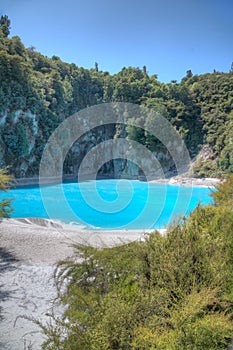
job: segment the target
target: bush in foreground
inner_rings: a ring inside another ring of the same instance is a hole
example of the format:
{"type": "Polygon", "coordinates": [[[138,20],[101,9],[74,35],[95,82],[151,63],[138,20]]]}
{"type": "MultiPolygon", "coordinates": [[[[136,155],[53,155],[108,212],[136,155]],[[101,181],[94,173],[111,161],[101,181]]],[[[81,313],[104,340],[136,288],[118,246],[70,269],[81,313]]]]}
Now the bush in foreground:
{"type": "MultiPolygon", "coordinates": [[[[13,184],[13,178],[10,174],[9,176],[8,169],[6,168],[4,169],[0,169],[0,191],[2,191],[7,192],[12,184],[13,184]]],[[[11,212],[12,212],[11,201],[10,199],[3,198],[0,202],[0,220],[3,218],[8,218],[11,212]]]]}
{"type": "Polygon", "coordinates": [[[163,237],[156,231],[143,242],[136,242],[112,248],[96,249],[90,247],[76,246],[77,258],[83,262],[78,263],[73,260],[60,262],[56,271],[56,279],[60,300],[67,308],[61,320],[55,320],[55,326],[49,326],[44,328],[47,339],[43,346],[44,349],[89,350],[132,349],[136,350],[163,349],[198,349],[227,349],[233,335],[233,236],[233,218],[230,202],[206,207],[198,207],[184,222],[169,228],[167,235],[163,237]]]}

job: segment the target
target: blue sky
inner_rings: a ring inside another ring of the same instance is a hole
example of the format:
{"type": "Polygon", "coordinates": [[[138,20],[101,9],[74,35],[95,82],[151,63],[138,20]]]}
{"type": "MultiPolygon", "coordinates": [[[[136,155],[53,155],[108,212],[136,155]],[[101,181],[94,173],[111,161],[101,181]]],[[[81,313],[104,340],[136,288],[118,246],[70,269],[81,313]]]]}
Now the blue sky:
{"type": "Polygon", "coordinates": [[[187,70],[191,69],[194,75],[209,72],[214,70],[228,72],[233,60],[233,0],[227,0],[113,0],[24,0],[0,0],[0,13],[8,15],[11,20],[11,36],[19,35],[26,47],[33,45],[37,50],[49,57],[56,55],[66,62],[73,62],[86,68],[92,68],[97,61],[101,70],[108,71],[112,74],[116,73],[126,66],[142,67],[146,65],[149,75],[158,74],[158,81],[168,82],[174,79],[179,80],[185,76],[187,70]]]}

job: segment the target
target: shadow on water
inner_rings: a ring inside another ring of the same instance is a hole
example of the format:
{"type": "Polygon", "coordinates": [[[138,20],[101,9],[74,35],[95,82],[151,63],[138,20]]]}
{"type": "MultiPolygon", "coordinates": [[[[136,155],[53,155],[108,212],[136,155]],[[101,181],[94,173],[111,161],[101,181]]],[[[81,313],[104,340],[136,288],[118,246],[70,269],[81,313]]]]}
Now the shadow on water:
{"type": "MultiPolygon", "coordinates": [[[[14,264],[19,261],[12,253],[4,248],[0,247],[0,280],[3,275],[9,271],[15,270],[16,268],[14,264]]],[[[7,291],[5,287],[7,287],[1,283],[0,284],[0,302],[3,302],[10,298],[12,293],[11,291],[7,291]]],[[[3,311],[3,307],[1,305],[0,307],[0,323],[4,321],[3,311]]],[[[4,348],[4,344],[0,342],[0,348],[2,349],[4,348]]]]}

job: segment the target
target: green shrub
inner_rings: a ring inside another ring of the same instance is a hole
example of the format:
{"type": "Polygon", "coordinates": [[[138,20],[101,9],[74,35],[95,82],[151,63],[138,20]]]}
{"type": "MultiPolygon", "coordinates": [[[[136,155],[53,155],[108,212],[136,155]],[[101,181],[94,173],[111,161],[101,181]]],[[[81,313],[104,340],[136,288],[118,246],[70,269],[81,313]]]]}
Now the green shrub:
{"type": "Polygon", "coordinates": [[[232,237],[233,227],[232,211],[225,206],[199,207],[183,222],[170,228],[164,237],[157,232],[149,235],[145,242],[136,242],[112,248],[96,249],[90,247],[76,246],[78,257],[74,260],[60,262],[58,267],[56,277],[60,300],[66,307],[63,320],[57,321],[57,325],[48,334],[44,349],[80,349],[85,350],[132,349],[136,350],[159,349],[213,349],[227,349],[233,330],[232,316],[233,296],[233,241],[232,237]],[[55,348],[54,335],[59,346],[55,348]],[[77,264],[77,258],[83,260],[77,264]],[[67,287],[64,292],[64,282],[67,287]]]}
{"type": "MultiPolygon", "coordinates": [[[[0,169],[0,191],[2,191],[7,192],[12,184],[13,184],[13,178],[12,176],[8,174],[8,169],[0,169]]],[[[8,218],[13,209],[12,210],[11,204],[11,200],[4,198],[0,201],[0,220],[3,218],[8,218]]]]}

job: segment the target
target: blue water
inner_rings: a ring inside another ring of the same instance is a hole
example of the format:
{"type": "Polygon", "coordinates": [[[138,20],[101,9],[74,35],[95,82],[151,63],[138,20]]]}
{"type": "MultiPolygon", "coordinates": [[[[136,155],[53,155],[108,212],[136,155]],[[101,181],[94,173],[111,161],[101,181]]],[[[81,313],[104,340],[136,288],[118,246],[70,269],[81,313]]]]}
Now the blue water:
{"type": "Polygon", "coordinates": [[[44,218],[57,219],[66,223],[74,223],[88,228],[117,229],[123,228],[128,229],[139,229],[162,228],[178,218],[185,216],[196,207],[199,202],[203,205],[211,203],[212,199],[209,195],[211,191],[209,188],[201,187],[190,187],[162,184],[149,184],[145,182],[122,180],[100,180],[78,183],[67,183],[60,185],[42,186],[44,187],[34,186],[20,187],[15,189],[11,189],[7,194],[0,193],[0,199],[5,197],[14,199],[12,203],[14,210],[11,216],[15,218],[22,217],[39,217],[44,218]]]}

